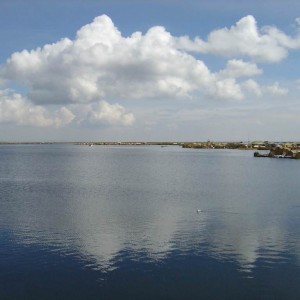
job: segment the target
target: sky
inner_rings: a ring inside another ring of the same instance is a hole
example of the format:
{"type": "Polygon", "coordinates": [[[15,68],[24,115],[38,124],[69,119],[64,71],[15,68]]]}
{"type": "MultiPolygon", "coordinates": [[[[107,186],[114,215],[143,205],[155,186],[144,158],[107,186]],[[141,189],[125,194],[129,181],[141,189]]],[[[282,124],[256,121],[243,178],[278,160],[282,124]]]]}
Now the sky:
{"type": "Polygon", "coordinates": [[[83,0],[12,0],[8,1],[0,0],[0,141],[203,141],[207,140],[226,141],[266,140],[273,141],[300,141],[299,131],[300,125],[300,77],[298,63],[300,59],[300,2],[292,0],[278,1],[210,0],[172,0],[159,1],[141,0],[83,0]]]}

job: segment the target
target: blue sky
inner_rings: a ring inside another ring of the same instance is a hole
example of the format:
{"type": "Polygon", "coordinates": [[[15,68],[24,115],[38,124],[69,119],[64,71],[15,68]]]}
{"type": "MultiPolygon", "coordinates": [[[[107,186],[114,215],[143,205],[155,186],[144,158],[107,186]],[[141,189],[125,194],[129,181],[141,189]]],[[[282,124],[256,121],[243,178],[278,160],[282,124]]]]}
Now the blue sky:
{"type": "Polygon", "coordinates": [[[258,140],[299,140],[299,78],[298,63],[300,56],[300,1],[190,1],[145,1],[47,0],[0,1],[0,129],[0,140],[13,141],[53,140],[57,141],[106,140],[258,140]]]}

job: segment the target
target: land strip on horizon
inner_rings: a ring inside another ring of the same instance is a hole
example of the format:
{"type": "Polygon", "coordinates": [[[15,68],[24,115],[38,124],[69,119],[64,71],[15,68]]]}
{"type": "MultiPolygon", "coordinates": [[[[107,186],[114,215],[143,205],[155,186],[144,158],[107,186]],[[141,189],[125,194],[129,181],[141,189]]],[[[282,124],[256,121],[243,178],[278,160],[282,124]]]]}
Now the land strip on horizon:
{"type": "Polygon", "coordinates": [[[0,142],[0,145],[15,145],[46,144],[71,144],[87,146],[147,146],[157,145],[158,146],[180,146],[184,148],[223,149],[231,149],[268,150],[278,145],[292,149],[300,149],[300,142],[292,142],[290,141],[280,142],[258,141],[238,142],[227,141],[219,142],[212,141],[207,141],[180,142],[172,141],[154,141],[150,142],[132,141],[119,142],[111,141],[95,141],[73,142],[52,142],[48,141],[44,142],[34,142],[36,141],[28,142],[8,142],[4,141],[0,142]]]}

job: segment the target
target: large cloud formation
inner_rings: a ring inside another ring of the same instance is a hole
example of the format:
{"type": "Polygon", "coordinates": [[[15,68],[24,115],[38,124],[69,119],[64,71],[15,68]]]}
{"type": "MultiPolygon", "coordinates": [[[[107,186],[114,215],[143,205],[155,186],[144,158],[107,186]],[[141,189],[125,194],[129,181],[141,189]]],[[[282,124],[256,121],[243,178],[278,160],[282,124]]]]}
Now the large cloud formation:
{"type": "Polygon", "coordinates": [[[129,98],[134,99],[172,97],[187,97],[192,91],[201,90],[210,94],[219,86],[217,78],[209,70],[203,62],[184,52],[176,49],[175,40],[163,27],[153,27],[144,35],[137,31],[129,37],[123,37],[108,16],[103,15],[94,19],[92,23],[81,28],[77,33],[76,39],[72,41],[66,38],[61,40],[54,44],[45,46],[31,51],[24,50],[13,54],[4,67],[3,72],[6,78],[16,80],[26,85],[29,89],[28,97],[35,103],[39,104],[76,103],[87,103],[103,99],[112,99],[129,98]]]}
{"type": "MultiPolygon", "coordinates": [[[[69,124],[74,120],[85,120],[94,124],[103,123],[114,125],[131,125],[136,118],[117,102],[127,99],[156,99],[189,98],[198,94],[219,99],[241,100],[245,96],[243,91],[255,85],[257,96],[261,95],[260,88],[254,81],[239,82],[240,78],[247,78],[261,74],[262,70],[253,62],[246,62],[239,58],[228,61],[224,70],[214,73],[209,70],[205,63],[191,55],[189,50],[229,56],[247,56],[257,60],[270,62],[279,61],[287,55],[287,48],[297,48],[300,44],[298,39],[292,39],[273,27],[265,28],[264,34],[260,33],[252,16],[244,17],[234,26],[214,31],[208,37],[207,42],[197,38],[193,41],[186,37],[174,37],[161,26],[152,27],[144,34],[137,32],[124,38],[108,16],[103,15],[94,19],[92,23],[84,26],[78,31],[75,40],[65,39],[30,51],[26,50],[14,53],[0,69],[0,81],[13,81],[24,87],[27,92],[23,95],[3,90],[0,94],[0,122],[13,122],[20,125],[53,126],[57,127],[69,124]],[[60,108],[54,112],[53,106],[60,108]]],[[[264,91],[285,94],[279,85],[275,85],[264,91]]]]}

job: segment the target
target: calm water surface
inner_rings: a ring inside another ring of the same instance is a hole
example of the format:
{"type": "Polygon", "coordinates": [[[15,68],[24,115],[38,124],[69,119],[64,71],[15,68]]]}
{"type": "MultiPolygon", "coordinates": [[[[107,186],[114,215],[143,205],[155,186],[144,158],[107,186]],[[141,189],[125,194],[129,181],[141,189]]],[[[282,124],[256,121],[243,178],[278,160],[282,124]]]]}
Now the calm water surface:
{"type": "Polygon", "coordinates": [[[254,158],[251,151],[181,149],[180,147],[118,147],[63,145],[1,145],[0,153],[0,299],[300,299],[300,161],[254,158]]]}

